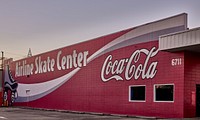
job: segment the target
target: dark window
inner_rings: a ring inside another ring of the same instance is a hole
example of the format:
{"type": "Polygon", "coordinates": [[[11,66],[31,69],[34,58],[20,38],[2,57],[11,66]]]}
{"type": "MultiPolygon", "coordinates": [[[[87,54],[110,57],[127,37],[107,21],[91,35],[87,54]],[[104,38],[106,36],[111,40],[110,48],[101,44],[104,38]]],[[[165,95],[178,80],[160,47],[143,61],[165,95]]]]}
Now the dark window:
{"type": "Polygon", "coordinates": [[[130,92],[130,101],[145,101],[145,86],[130,86],[129,92],[130,90],[129,94],[130,92]]]}
{"type": "Polygon", "coordinates": [[[155,99],[153,100],[158,101],[174,101],[174,85],[155,85],[155,89],[154,87],[155,91],[154,95],[155,93],[155,99]]]}

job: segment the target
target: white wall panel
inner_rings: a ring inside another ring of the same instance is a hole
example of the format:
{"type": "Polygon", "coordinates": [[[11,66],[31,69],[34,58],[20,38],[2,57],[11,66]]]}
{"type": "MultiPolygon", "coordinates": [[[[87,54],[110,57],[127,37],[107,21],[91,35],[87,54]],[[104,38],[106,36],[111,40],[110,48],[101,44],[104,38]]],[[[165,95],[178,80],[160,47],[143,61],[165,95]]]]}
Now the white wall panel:
{"type": "Polygon", "coordinates": [[[200,45],[200,28],[197,28],[189,30],[183,32],[175,33],[163,36],[162,35],[159,39],[159,49],[162,50],[167,50],[180,48],[196,45],[200,45]]]}

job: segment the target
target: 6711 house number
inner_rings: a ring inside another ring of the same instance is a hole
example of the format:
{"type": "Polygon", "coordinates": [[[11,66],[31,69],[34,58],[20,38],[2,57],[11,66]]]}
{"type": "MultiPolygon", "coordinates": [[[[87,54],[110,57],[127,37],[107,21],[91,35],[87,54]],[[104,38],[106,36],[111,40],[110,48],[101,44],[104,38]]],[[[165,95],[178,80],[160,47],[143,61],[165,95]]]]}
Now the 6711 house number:
{"type": "Polygon", "coordinates": [[[182,59],[180,58],[176,58],[171,60],[171,65],[174,66],[181,65],[182,63],[182,59]]]}

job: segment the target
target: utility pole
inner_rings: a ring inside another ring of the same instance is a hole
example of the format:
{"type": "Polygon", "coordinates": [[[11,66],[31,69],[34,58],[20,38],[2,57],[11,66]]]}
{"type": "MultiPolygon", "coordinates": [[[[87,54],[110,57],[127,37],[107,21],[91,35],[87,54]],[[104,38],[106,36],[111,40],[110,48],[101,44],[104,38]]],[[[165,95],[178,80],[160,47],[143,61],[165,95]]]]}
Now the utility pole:
{"type": "Polygon", "coordinates": [[[2,67],[1,65],[2,69],[3,71],[3,61],[4,53],[5,52],[1,51],[2,55],[2,67]]]}
{"type": "MultiPolygon", "coordinates": [[[[4,77],[4,74],[3,76],[4,72],[3,66],[3,62],[4,58],[3,60],[4,56],[4,52],[2,51],[1,50],[2,56],[2,63],[1,67],[2,71],[1,69],[2,76],[1,74],[2,78],[0,79],[2,80],[0,84],[1,84],[2,89],[1,90],[2,93],[1,98],[3,102],[4,100],[4,96],[3,98],[4,94],[4,79],[3,81],[4,77]]],[[[1,102],[1,104],[2,104],[2,103],[1,102]]]]}

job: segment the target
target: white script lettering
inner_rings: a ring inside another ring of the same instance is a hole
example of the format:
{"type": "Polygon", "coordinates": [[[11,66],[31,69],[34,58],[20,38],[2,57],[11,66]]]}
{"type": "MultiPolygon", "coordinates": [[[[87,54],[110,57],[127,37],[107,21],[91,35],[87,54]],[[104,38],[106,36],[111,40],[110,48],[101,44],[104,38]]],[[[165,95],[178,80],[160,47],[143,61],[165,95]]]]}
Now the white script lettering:
{"type": "Polygon", "coordinates": [[[124,77],[126,80],[131,80],[133,77],[136,81],[141,76],[142,79],[147,79],[152,78],[156,75],[157,71],[156,67],[157,67],[158,62],[156,61],[149,63],[149,60],[153,57],[157,55],[158,51],[154,46],[151,50],[146,49],[142,49],[134,51],[130,57],[131,58],[124,58],[120,60],[118,60],[112,61],[113,56],[111,55],[107,56],[102,67],[101,73],[101,77],[102,81],[106,82],[112,79],[121,80],[123,80],[124,77]],[[140,59],[142,54],[144,54],[146,57],[143,64],[141,63],[140,59]],[[122,74],[124,71],[124,76],[123,78],[122,74]],[[137,64],[139,65],[136,65],[137,64]]]}
{"type": "Polygon", "coordinates": [[[70,69],[74,67],[75,68],[79,67],[86,66],[87,62],[87,57],[89,53],[88,51],[81,52],[77,53],[76,50],[74,50],[72,55],[62,55],[62,51],[59,51],[57,55],[57,66],[58,70],[63,70],[70,69]]]}
{"type": "Polygon", "coordinates": [[[33,74],[33,64],[27,64],[25,59],[24,62],[23,60],[21,65],[21,62],[16,62],[15,77],[25,76],[33,74]]]}
{"type": "Polygon", "coordinates": [[[35,69],[35,74],[42,73],[51,72],[49,71],[54,71],[55,60],[50,58],[51,57],[47,57],[47,59],[45,60],[41,60],[41,56],[37,57],[36,57],[35,61],[36,71],[35,69]]]}

